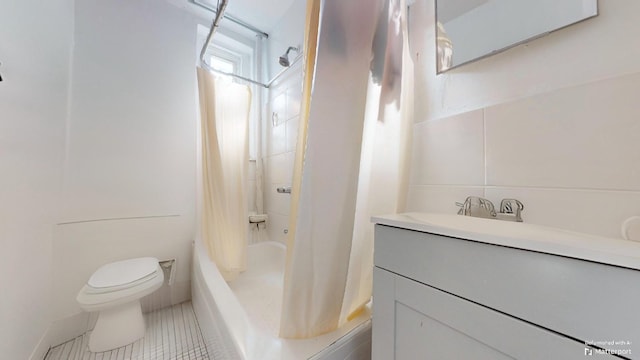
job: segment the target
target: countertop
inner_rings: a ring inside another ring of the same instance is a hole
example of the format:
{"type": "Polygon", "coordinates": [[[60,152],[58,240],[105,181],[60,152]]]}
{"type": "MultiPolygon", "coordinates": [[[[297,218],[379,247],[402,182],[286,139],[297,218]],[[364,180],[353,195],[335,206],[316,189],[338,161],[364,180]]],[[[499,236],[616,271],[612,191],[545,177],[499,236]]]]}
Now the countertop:
{"type": "Polygon", "coordinates": [[[450,237],[557,255],[640,270],[640,242],[629,241],[620,239],[602,237],[555,228],[532,224],[480,218],[450,214],[426,213],[404,213],[372,217],[372,222],[379,224],[450,237]]]}

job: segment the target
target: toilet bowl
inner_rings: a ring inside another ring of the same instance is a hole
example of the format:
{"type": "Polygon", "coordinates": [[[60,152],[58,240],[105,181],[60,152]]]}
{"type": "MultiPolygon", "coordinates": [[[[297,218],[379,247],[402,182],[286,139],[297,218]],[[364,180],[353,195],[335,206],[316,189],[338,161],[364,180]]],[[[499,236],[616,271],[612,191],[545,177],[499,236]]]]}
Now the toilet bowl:
{"type": "Polygon", "coordinates": [[[141,298],[152,293],[163,285],[164,275],[157,258],[145,257],[113,262],[100,267],[91,277],[78,294],[77,300],[82,310],[90,312],[99,312],[98,319],[89,339],[89,350],[93,352],[103,352],[130,344],[143,337],[145,332],[145,326],[140,303],[141,298]]]}

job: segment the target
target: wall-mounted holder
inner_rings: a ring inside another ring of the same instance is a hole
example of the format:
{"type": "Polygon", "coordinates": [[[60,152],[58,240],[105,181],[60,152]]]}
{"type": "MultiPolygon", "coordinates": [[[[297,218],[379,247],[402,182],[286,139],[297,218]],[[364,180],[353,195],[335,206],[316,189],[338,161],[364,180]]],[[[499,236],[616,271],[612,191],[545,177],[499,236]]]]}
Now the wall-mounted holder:
{"type": "MultiPolygon", "coordinates": [[[[3,80],[1,72],[0,75],[0,82],[4,81],[3,80]]],[[[0,67],[2,65],[1,61],[0,63],[0,67]]]]}
{"type": "Polygon", "coordinates": [[[175,273],[176,266],[175,265],[176,259],[170,259],[168,260],[160,261],[159,264],[164,273],[164,275],[165,281],[167,285],[172,286],[174,281],[175,273]]]}
{"type": "Polygon", "coordinates": [[[262,228],[266,228],[266,223],[268,219],[268,215],[266,214],[250,214],[249,217],[249,222],[252,226],[253,225],[255,224],[255,228],[256,230],[260,230],[260,225],[263,224],[262,228]]]}
{"type": "Polygon", "coordinates": [[[263,223],[267,221],[268,219],[268,215],[266,214],[250,214],[249,217],[249,223],[263,223]]]}

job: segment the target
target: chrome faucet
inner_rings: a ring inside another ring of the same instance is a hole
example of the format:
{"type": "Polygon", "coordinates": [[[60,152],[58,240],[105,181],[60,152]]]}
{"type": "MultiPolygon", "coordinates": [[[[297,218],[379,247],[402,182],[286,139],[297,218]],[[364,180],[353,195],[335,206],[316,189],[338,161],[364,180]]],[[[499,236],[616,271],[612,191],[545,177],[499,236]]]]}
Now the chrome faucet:
{"type": "Polygon", "coordinates": [[[495,208],[493,204],[490,200],[479,197],[470,196],[466,198],[465,203],[456,203],[457,207],[458,206],[462,208],[458,211],[458,215],[462,215],[475,217],[488,218],[496,218],[496,213],[495,208]]]}
{"type": "Polygon", "coordinates": [[[519,200],[513,199],[502,199],[500,206],[500,212],[497,213],[493,204],[490,200],[484,198],[473,196],[468,196],[464,203],[455,202],[460,208],[458,215],[468,216],[509,221],[522,222],[521,212],[524,208],[524,205],[519,200]]]}
{"type": "Polygon", "coordinates": [[[500,206],[500,214],[499,219],[505,220],[509,220],[519,222],[523,222],[521,215],[521,213],[524,208],[523,203],[516,199],[502,199],[500,206]]]}

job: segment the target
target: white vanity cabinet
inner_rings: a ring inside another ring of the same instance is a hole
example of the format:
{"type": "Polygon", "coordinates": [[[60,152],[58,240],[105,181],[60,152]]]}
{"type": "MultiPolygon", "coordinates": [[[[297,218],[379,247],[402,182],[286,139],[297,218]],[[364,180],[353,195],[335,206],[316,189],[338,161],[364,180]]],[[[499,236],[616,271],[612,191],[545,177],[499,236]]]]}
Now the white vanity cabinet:
{"type": "Polygon", "coordinates": [[[376,218],[373,305],[373,360],[462,359],[601,359],[630,358],[640,358],[640,244],[619,240],[588,237],[581,242],[576,240],[582,235],[525,224],[504,223],[496,220],[473,219],[455,215],[451,218],[421,214],[404,214],[376,218]]]}

